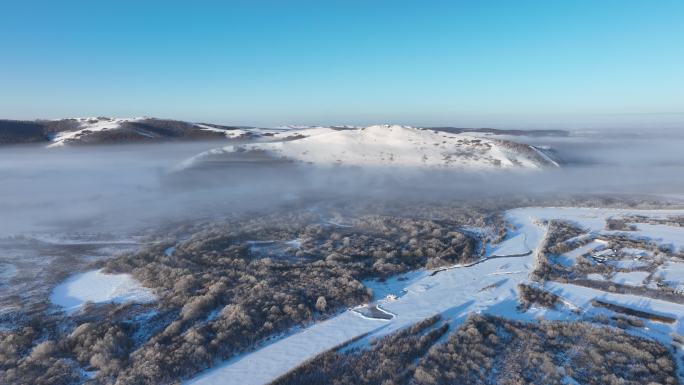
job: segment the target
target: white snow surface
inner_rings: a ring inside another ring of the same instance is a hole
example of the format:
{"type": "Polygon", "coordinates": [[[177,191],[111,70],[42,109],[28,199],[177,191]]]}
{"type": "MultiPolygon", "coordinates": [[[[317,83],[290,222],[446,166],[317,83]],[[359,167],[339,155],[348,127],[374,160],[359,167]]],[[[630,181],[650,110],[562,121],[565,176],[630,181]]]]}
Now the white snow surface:
{"type": "Polygon", "coordinates": [[[237,138],[249,134],[249,131],[245,129],[230,129],[230,130],[218,128],[211,126],[203,124],[197,124],[195,125],[204,131],[208,131],[213,132],[220,133],[224,134],[227,138],[237,138]]]}
{"type": "Polygon", "coordinates": [[[624,254],[632,256],[636,258],[639,258],[647,256],[652,256],[653,252],[652,251],[635,248],[630,248],[626,247],[619,250],[624,254]]]}
{"type": "Polygon", "coordinates": [[[642,268],[648,266],[648,263],[642,261],[636,260],[609,260],[605,262],[605,263],[616,268],[621,269],[637,269],[642,268]]]}
{"type": "Polygon", "coordinates": [[[596,273],[592,273],[587,275],[587,279],[591,280],[600,281],[604,281],[606,280],[604,276],[601,274],[596,273]]]}
{"type": "Polygon", "coordinates": [[[684,263],[680,262],[668,262],[660,266],[659,266],[654,275],[663,279],[663,280],[667,285],[676,289],[680,291],[684,290],[684,263]]]}
{"type": "MultiPolygon", "coordinates": [[[[504,141],[465,134],[454,134],[406,126],[392,125],[378,125],[362,128],[341,129],[328,127],[310,127],[299,129],[292,129],[276,133],[269,141],[250,144],[241,147],[250,150],[263,150],[275,156],[303,162],[329,166],[339,164],[359,166],[435,167],[469,169],[497,169],[501,168],[536,169],[556,164],[527,145],[512,145],[504,141]],[[529,151],[520,151],[525,148],[529,151]]],[[[223,152],[233,152],[237,148],[233,146],[224,147],[223,152]]]]}
{"type": "Polygon", "coordinates": [[[684,227],[670,226],[659,224],[655,224],[637,223],[637,233],[648,234],[647,237],[651,238],[661,244],[672,245],[675,249],[684,250],[684,227]]]}
{"type": "Polygon", "coordinates": [[[52,303],[61,307],[68,313],[72,313],[80,309],[85,302],[102,303],[148,303],[153,302],[157,299],[153,293],[128,274],[106,274],[99,270],[94,270],[88,272],[77,274],[69,278],[54,288],[50,297],[52,303]]]}
{"type": "MultiPolygon", "coordinates": [[[[390,321],[364,317],[351,310],[283,338],[260,349],[237,357],[186,382],[195,385],[225,385],[230,384],[253,385],[268,383],[322,352],[341,345],[355,338],[379,337],[406,327],[433,315],[439,314],[456,325],[472,313],[486,313],[513,319],[533,320],[537,314],[559,319],[572,319],[571,313],[548,311],[532,308],[526,313],[518,312],[518,284],[528,282],[528,275],[534,268],[538,251],[546,234],[545,220],[558,219],[571,221],[596,234],[604,232],[606,218],[636,213],[655,217],[666,217],[670,215],[682,215],[684,211],[663,211],[569,208],[523,208],[508,211],[505,217],[515,228],[502,243],[487,250],[486,257],[512,255],[507,258],[490,258],[473,265],[455,266],[431,275],[424,270],[402,275],[405,279],[394,278],[385,282],[369,281],[365,284],[374,289],[374,303],[395,316],[390,321]],[[390,300],[385,297],[394,293],[398,298],[390,300]]],[[[589,309],[592,300],[598,298],[608,302],[673,316],[679,320],[673,325],[665,326],[664,339],[673,331],[681,332],[680,322],[684,316],[684,305],[632,295],[616,294],[569,284],[546,282],[544,288],[560,296],[564,303],[571,308],[589,309]]],[[[660,236],[664,232],[649,228],[644,228],[634,233],[641,237],[660,236]]],[[[639,280],[635,274],[628,272],[624,279],[639,280]]]]}
{"type": "Polygon", "coordinates": [[[636,286],[642,286],[647,277],[651,274],[645,271],[634,271],[632,272],[620,272],[616,273],[611,279],[612,282],[625,285],[636,286]]]}

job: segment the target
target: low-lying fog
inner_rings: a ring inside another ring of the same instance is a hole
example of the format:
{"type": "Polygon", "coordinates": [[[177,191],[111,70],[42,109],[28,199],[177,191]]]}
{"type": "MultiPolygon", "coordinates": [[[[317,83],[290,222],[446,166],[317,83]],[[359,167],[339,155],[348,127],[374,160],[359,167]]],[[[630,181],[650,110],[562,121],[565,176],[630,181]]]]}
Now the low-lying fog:
{"type": "Polygon", "coordinates": [[[684,136],[671,131],[658,135],[618,135],[611,133],[576,133],[568,137],[510,137],[521,142],[552,147],[564,164],[562,168],[543,171],[465,173],[453,170],[443,171],[380,169],[367,170],[339,168],[323,169],[307,166],[269,168],[237,166],[175,171],[180,162],[207,149],[219,147],[222,143],[170,143],[157,145],[73,147],[50,149],[39,147],[11,147],[0,149],[0,237],[36,231],[62,233],[67,232],[97,233],[146,227],[151,228],[168,219],[181,219],[187,216],[217,215],[238,210],[265,209],[275,204],[339,197],[358,199],[371,195],[377,198],[396,199],[447,199],[505,195],[512,193],[613,193],[617,194],[642,193],[674,196],[684,192],[684,180],[681,176],[684,169],[684,136]]]}
{"type": "MultiPolygon", "coordinates": [[[[253,215],[287,204],[301,204],[314,209],[319,202],[331,200],[341,209],[346,201],[383,201],[400,208],[402,202],[454,202],[466,201],[483,204],[485,198],[501,198],[509,205],[519,204],[510,197],[542,197],[547,204],[562,204],[561,199],[574,193],[631,194],[656,194],[678,200],[684,198],[684,181],[680,173],[684,168],[684,138],[676,135],[654,137],[583,134],[564,138],[515,137],[511,139],[556,148],[558,158],[565,162],[564,167],[538,171],[489,171],[465,173],[454,170],[327,168],[277,163],[269,163],[246,166],[244,162],[215,162],[179,171],[179,166],[198,153],[224,145],[220,143],[171,143],[154,145],[71,147],[47,149],[43,147],[3,147],[0,152],[0,328],[17,314],[13,309],[28,309],[27,304],[42,304],[53,286],[74,272],[88,269],[122,251],[133,250],[142,243],[154,241],[144,235],[176,229],[175,223],[248,211],[253,215]]],[[[528,199],[529,204],[540,204],[534,199],[528,199]]]]}

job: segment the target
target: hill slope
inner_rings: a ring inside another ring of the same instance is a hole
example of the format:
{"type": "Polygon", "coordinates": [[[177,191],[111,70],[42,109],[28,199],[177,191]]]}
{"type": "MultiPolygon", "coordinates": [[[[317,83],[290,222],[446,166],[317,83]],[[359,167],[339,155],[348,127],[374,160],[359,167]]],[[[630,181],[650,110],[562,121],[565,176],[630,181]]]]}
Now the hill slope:
{"type": "Polygon", "coordinates": [[[95,118],[76,118],[56,120],[19,121],[7,120],[0,120],[0,144],[44,143],[51,147],[75,144],[100,144],[131,143],[176,140],[206,140],[238,137],[245,133],[241,128],[235,127],[189,123],[181,121],[149,118],[112,118],[99,117],[95,118]]]}

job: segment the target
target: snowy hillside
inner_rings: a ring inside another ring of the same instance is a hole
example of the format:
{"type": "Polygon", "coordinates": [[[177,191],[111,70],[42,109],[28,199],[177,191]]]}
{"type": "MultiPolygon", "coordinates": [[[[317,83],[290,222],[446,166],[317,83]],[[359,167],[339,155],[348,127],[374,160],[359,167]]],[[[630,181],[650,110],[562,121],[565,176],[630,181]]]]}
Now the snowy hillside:
{"type": "Polygon", "coordinates": [[[75,144],[84,143],[88,144],[111,143],[147,142],[165,140],[193,140],[239,138],[245,133],[240,128],[215,125],[198,124],[180,121],[149,118],[111,118],[99,117],[97,118],[78,118],[56,121],[48,124],[48,130],[53,132],[49,133],[48,137],[51,142],[48,147],[62,146],[66,144],[75,144]],[[57,126],[56,130],[52,126],[57,126]]]}
{"type": "Polygon", "coordinates": [[[260,132],[252,133],[250,128],[194,123],[172,120],[141,117],[128,118],[86,117],[52,120],[19,121],[7,120],[0,120],[0,144],[43,143],[50,147],[58,147],[75,144],[107,144],[130,143],[146,143],[158,141],[248,139],[258,138],[267,132],[260,132]]]}
{"type": "Polygon", "coordinates": [[[196,160],[211,156],[249,151],[265,153],[276,159],[284,159],[321,165],[383,166],[457,168],[462,169],[488,169],[507,168],[534,169],[559,166],[555,161],[534,147],[500,139],[478,137],[464,133],[451,133],[398,125],[378,125],[362,128],[319,127],[301,128],[294,128],[271,134],[269,140],[240,146],[230,146],[200,155],[196,160]]]}
{"type": "Polygon", "coordinates": [[[52,147],[62,146],[71,142],[74,142],[94,133],[109,130],[116,130],[121,128],[122,123],[142,120],[144,118],[116,118],[112,119],[106,118],[74,118],[75,128],[70,130],[60,131],[48,136],[52,143],[47,146],[52,147]]]}

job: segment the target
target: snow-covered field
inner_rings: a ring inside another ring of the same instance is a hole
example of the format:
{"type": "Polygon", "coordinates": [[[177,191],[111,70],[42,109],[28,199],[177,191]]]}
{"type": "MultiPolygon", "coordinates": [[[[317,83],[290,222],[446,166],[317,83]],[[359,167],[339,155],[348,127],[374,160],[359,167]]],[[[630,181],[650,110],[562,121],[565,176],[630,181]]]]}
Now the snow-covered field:
{"type": "Polygon", "coordinates": [[[54,288],[50,297],[52,303],[61,307],[68,313],[72,313],[80,309],[85,302],[102,303],[147,303],[154,302],[156,298],[153,293],[128,274],[106,274],[99,270],[94,270],[72,276],[54,288]]]}
{"type": "MultiPolygon", "coordinates": [[[[359,337],[367,338],[382,336],[413,324],[438,313],[457,324],[469,314],[481,312],[510,318],[531,320],[540,315],[555,319],[575,319],[574,313],[536,308],[522,314],[518,309],[518,283],[529,283],[528,275],[534,268],[539,248],[546,233],[544,222],[553,219],[560,219],[572,222],[593,233],[605,233],[606,218],[635,214],[657,217],[683,215],[684,211],[658,211],[572,208],[522,208],[506,212],[506,218],[515,228],[503,242],[487,250],[487,257],[508,255],[512,257],[488,259],[481,263],[470,266],[455,266],[432,275],[422,270],[391,279],[384,283],[373,281],[365,283],[374,290],[377,305],[395,316],[389,320],[367,318],[351,310],[282,339],[251,353],[247,353],[210,370],[186,383],[195,385],[266,384],[322,352],[359,337]]],[[[633,295],[610,293],[580,286],[548,281],[542,288],[561,297],[568,309],[590,309],[594,299],[677,319],[672,325],[654,325],[648,320],[645,333],[658,333],[656,339],[667,341],[671,332],[681,333],[684,326],[684,305],[633,295]]],[[[678,238],[673,235],[678,233],[655,226],[643,226],[631,235],[653,239],[666,240],[676,244],[684,244],[684,237],[678,238]]],[[[617,273],[612,279],[621,283],[639,285],[649,274],[645,272],[617,273]]],[[[679,279],[683,276],[676,267],[669,279],[679,279]]],[[[589,278],[603,280],[600,274],[589,278]]],[[[587,251],[599,244],[592,244],[587,251]]]]}
{"type": "Polygon", "coordinates": [[[643,271],[634,271],[632,272],[619,272],[614,275],[611,279],[612,282],[624,285],[637,286],[641,286],[650,274],[649,272],[643,271]]]}

